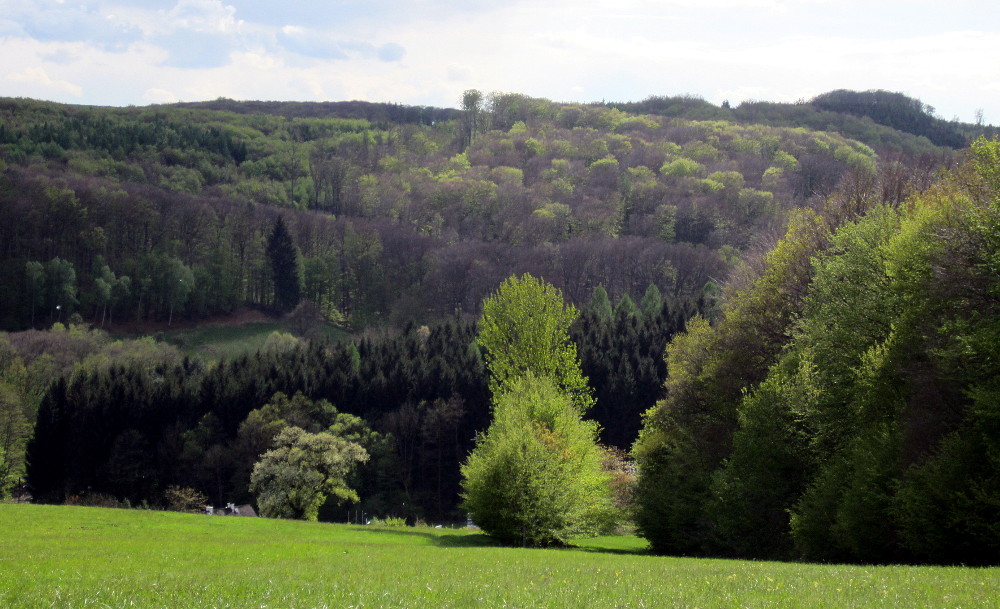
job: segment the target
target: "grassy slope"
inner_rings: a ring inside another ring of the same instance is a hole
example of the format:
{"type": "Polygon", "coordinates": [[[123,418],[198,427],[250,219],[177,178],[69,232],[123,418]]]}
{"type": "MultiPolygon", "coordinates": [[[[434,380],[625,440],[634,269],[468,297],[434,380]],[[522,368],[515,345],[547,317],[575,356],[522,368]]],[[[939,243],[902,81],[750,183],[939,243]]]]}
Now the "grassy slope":
{"type": "MultiPolygon", "coordinates": [[[[208,361],[233,358],[254,353],[262,349],[273,332],[292,333],[291,329],[281,321],[275,320],[258,321],[239,323],[196,323],[187,328],[156,331],[155,337],[176,346],[187,356],[208,361]]],[[[333,342],[345,339],[349,333],[331,325],[319,327],[318,332],[325,338],[333,342]]]]}
{"type": "Polygon", "coordinates": [[[993,607],[1000,592],[1000,569],[832,566],[657,557],[635,554],[635,542],[603,539],[582,542],[583,548],[568,550],[531,550],[490,547],[486,538],[461,531],[422,529],[376,529],[338,525],[70,507],[0,505],[0,607],[13,609],[41,607],[250,607],[259,608],[384,607],[866,607],[993,607]]]}
{"type": "Polygon", "coordinates": [[[255,322],[239,325],[222,325],[212,324],[198,325],[189,329],[167,331],[159,334],[166,342],[176,345],[188,356],[211,360],[231,358],[258,351],[263,347],[269,335],[273,332],[283,332],[287,331],[278,321],[271,322],[255,322]]]}

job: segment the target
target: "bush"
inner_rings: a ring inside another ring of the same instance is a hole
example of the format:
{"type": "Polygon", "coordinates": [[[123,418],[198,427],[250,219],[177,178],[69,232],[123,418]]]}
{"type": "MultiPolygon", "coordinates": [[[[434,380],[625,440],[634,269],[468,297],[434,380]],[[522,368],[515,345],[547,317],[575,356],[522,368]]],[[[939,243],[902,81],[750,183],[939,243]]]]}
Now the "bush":
{"type": "Polygon", "coordinates": [[[580,412],[569,396],[559,391],[552,381],[528,375],[513,383],[510,390],[497,398],[492,426],[477,439],[477,446],[462,469],[464,506],[481,530],[505,543],[527,546],[563,545],[569,537],[604,532],[614,528],[618,513],[612,500],[609,474],[602,470],[603,453],[596,443],[596,423],[581,420],[580,412]]]}
{"type": "Polygon", "coordinates": [[[173,485],[167,488],[164,492],[164,497],[167,509],[173,511],[192,513],[201,513],[208,502],[207,496],[193,488],[173,485]]]}

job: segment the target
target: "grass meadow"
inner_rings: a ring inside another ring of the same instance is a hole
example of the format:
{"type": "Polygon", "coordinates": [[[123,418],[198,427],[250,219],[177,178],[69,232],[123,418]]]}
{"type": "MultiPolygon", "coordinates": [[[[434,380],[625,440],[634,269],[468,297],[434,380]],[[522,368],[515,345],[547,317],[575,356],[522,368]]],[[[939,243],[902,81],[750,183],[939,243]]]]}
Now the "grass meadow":
{"type": "MultiPolygon", "coordinates": [[[[176,346],[187,356],[209,361],[216,361],[222,359],[230,359],[248,354],[252,354],[263,348],[272,332],[289,332],[289,328],[279,321],[255,321],[241,324],[204,324],[192,328],[163,331],[158,334],[163,340],[176,346]]],[[[332,341],[341,340],[348,333],[332,326],[323,326],[322,331],[324,337],[332,341]]]]}
{"type": "Polygon", "coordinates": [[[0,504],[0,607],[7,609],[72,608],[347,608],[579,608],[583,607],[718,608],[810,607],[993,608],[1000,605],[1000,568],[976,569],[958,567],[846,566],[659,557],[644,554],[642,541],[632,537],[581,539],[577,548],[538,550],[496,547],[485,536],[461,530],[370,527],[77,507],[0,504]]]}

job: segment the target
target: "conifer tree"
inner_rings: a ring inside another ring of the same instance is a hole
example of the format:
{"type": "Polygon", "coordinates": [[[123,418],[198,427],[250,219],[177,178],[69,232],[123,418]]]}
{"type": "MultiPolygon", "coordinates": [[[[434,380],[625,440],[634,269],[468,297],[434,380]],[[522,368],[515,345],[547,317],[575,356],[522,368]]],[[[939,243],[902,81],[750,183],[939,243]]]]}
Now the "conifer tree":
{"type": "Polygon", "coordinates": [[[267,252],[271,266],[274,294],[273,304],[276,309],[282,312],[291,311],[299,302],[301,298],[300,264],[297,250],[282,217],[279,215],[268,240],[267,252]]]}

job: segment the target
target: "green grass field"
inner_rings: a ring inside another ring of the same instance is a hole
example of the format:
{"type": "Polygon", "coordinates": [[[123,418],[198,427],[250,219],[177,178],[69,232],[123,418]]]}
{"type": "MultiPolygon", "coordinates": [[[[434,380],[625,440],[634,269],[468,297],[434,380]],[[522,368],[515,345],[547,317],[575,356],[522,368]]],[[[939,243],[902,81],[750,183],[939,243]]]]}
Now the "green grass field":
{"type": "MultiPolygon", "coordinates": [[[[208,324],[189,329],[171,330],[159,333],[163,340],[180,348],[185,355],[208,361],[223,359],[231,359],[242,355],[255,353],[263,347],[272,332],[290,332],[280,321],[257,321],[236,325],[208,324]]],[[[342,340],[348,333],[332,326],[324,326],[323,331],[324,336],[331,341],[342,340]]]]}
{"type": "Polygon", "coordinates": [[[0,505],[0,606],[6,609],[69,608],[328,608],[563,607],[708,608],[873,607],[938,608],[997,607],[1000,602],[1000,569],[838,566],[659,557],[641,554],[642,543],[634,538],[602,538],[579,541],[579,549],[537,550],[494,547],[483,535],[440,529],[379,529],[342,525],[74,507],[0,505]]]}
{"type": "Polygon", "coordinates": [[[286,331],[278,321],[272,322],[254,322],[238,325],[208,325],[187,329],[166,331],[161,334],[164,340],[179,347],[187,355],[210,360],[235,357],[243,354],[255,352],[262,348],[268,337],[273,331],[286,331]]]}

